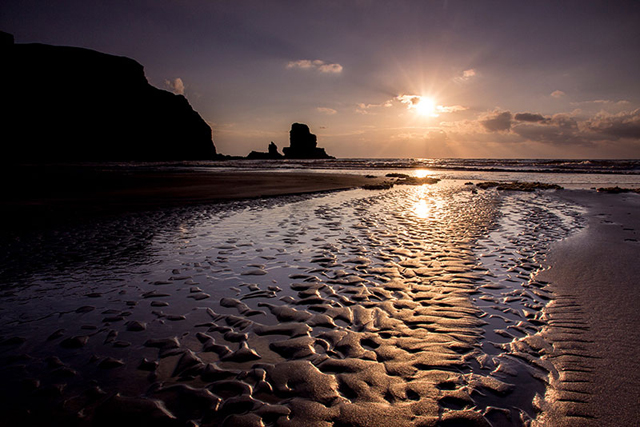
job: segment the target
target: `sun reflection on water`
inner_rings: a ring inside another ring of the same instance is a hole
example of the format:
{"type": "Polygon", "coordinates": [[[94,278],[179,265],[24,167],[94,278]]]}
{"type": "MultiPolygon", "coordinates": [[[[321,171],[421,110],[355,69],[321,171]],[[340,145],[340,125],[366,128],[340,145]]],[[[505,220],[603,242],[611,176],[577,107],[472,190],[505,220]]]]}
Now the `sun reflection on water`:
{"type": "Polygon", "coordinates": [[[424,199],[419,199],[415,204],[413,208],[413,210],[417,217],[421,218],[422,219],[426,219],[430,217],[432,210],[432,205],[427,203],[428,202],[424,199]]]}

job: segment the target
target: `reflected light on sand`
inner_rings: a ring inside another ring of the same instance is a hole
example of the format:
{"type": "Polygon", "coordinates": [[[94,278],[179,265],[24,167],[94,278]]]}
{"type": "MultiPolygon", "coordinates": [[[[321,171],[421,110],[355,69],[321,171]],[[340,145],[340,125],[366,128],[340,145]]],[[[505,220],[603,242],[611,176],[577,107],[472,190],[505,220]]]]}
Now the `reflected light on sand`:
{"type": "Polygon", "coordinates": [[[425,201],[427,200],[421,199],[414,205],[413,210],[416,215],[417,216],[422,219],[426,219],[426,218],[430,217],[431,212],[432,210],[432,206],[425,201]]]}
{"type": "Polygon", "coordinates": [[[427,170],[421,169],[419,170],[415,170],[414,172],[414,176],[416,176],[418,178],[422,178],[426,177],[429,173],[429,171],[427,170]]]}

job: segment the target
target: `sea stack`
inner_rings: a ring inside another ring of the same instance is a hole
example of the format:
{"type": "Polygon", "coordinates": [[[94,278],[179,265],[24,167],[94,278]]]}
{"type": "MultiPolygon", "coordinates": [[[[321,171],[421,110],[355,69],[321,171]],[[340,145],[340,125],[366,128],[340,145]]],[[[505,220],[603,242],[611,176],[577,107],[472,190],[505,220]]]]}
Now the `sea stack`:
{"type": "Polygon", "coordinates": [[[272,141],[268,147],[268,152],[262,152],[252,151],[247,157],[247,159],[256,160],[275,160],[282,159],[283,155],[278,152],[278,148],[276,144],[272,141]]]}
{"type": "Polygon", "coordinates": [[[283,148],[285,158],[290,159],[333,159],[334,157],[328,155],[323,148],[317,148],[317,136],[311,133],[307,124],[293,123],[290,132],[290,146],[283,148]]]}
{"type": "Polygon", "coordinates": [[[0,54],[3,65],[0,70],[1,80],[8,83],[1,100],[4,124],[0,132],[2,158],[8,163],[43,162],[203,160],[217,158],[209,125],[192,108],[186,98],[151,86],[145,76],[143,66],[131,59],[102,53],[88,49],[37,44],[14,44],[11,34],[1,33],[0,54]]]}

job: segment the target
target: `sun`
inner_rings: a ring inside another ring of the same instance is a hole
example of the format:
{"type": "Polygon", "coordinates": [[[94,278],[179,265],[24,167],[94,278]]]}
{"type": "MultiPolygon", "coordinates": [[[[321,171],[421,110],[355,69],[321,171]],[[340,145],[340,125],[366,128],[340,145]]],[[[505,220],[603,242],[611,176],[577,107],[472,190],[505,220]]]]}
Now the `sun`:
{"type": "Polygon", "coordinates": [[[426,118],[431,117],[438,117],[439,113],[443,111],[443,107],[438,105],[436,99],[430,96],[401,94],[394,98],[406,106],[406,108],[418,116],[421,116],[426,118]]]}
{"type": "Polygon", "coordinates": [[[419,115],[424,116],[429,116],[433,117],[437,116],[437,109],[436,102],[431,98],[422,96],[419,100],[414,106],[414,108],[419,115]]]}

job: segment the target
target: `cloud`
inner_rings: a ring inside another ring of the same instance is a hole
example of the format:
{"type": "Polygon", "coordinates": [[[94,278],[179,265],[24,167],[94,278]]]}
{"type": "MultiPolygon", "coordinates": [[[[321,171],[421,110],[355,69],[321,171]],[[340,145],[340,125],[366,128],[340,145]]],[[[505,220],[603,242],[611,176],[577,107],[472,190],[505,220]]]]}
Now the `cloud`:
{"type": "Polygon", "coordinates": [[[512,131],[527,140],[558,145],[581,144],[585,144],[591,142],[591,136],[581,131],[578,121],[570,115],[561,113],[539,122],[527,122],[513,126],[512,131]]]}
{"type": "MultiPolygon", "coordinates": [[[[459,105],[448,106],[438,105],[435,104],[435,100],[429,97],[425,97],[420,95],[410,95],[402,94],[404,95],[399,95],[394,99],[407,106],[408,109],[416,108],[420,108],[420,104],[424,101],[428,103],[433,110],[434,115],[436,116],[441,113],[453,113],[466,110],[469,108],[459,105]]],[[[393,101],[394,100],[390,100],[386,102],[385,106],[391,106],[393,101]]]]}
{"type": "Polygon", "coordinates": [[[501,132],[519,136],[525,140],[560,146],[575,145],[590,145],[622,139],[640,141],[640,108],[634,111],[611,114],[602,112],[591,118],[580,120],[571,114],[561,113],[548,117],[538,113],[517,113],[513,115],[508,111],[491,113],[487,116],[479,120],[483,127],[490,132],[501,132]]]}
{"type": "Polygon", "coordinates": [[[306,60],[289,61],[286,67],[288,69],[313,69],[318,71],[322,73],[333,74],[341,73],[343,69],[342,65],[335,63],[328,63],[324,61],[320,60],[308,60],[304,59],[306,60]]]}
{"type": "Polygon", "coordinates": [[[316,108],[316,110],[321,113],[329,115],[333,115],[337,113],[338,112],[334,109],[325,107],[320,107],[316,108]]]}
{"type": "Polygon", "coordinates": [[[371,111],[372,110],[383,107],[388,108],[393,106],[393,100],[388,100],[378,104],[367,104],[363,103],[357,104],[357,107],[355,111],[356,113],[365,115],[368,114],[376,114],[371,111]]]}
{"type": "Polygon", "coordinates": [[[622,139],[627,138],[640,140],[640,108],[630,112],[625,112],[614,114],[600,113],[587,122],[587,126],[589,130],[617,139],[622,139]]]}
{"type": "Polygon", "coordinates": [[[476,70],[472,68],[473,69],[468,69],[463,71],[458,75],[453,78],[454,81],[460,83],[466,83],[478,76],[478,74],[476,70]]]}
{"type": "Polygon", "coordinates": [[[335,63],[331,63],[333,64],[323,64],[318,66],[318,70],[323,73],[341,73],[343,69],[342,65],[335,63]]]}
{"type": "Polygon", "coordinates": [[[165,79],[165,84],[174,94],[183,95],[184,95],[185,87],[183,82],[181,78],[177,78],[172,81],[166,80],[165,79]]]}
{"type": "Polygon", "coordinates": [[[623,156],[636,155],[640,145],[640,109],[615,113],[603,111],[589,116],[579,110],[551,115],[544,115],[535,111],[514,113],[508,110],[497,110],[481,113],[474,119],[469,119],[441,122],[436,127],[445,131],[448,138],[447,147],[460,146],[469,156],[468,151],[483,147],[496,155],[512,156],[533,155],[556,152],[568,157],[583,157],[589,153],[594,153],[598,156],[606,155],[617,156],[624,152],[623,156]],[[524,148],[517,148],[518,145],[532,151],[523,152],[524,148]]]}
{"type": "Polygon", "coordinates": [[[357,104],[356,113],[363,114],[376,114],[375,109],[404,106],[409,110],[414,109],[419,110],[426,105],[419,105],[424,101],[430,108],[430,116],[437,117],[441,114],[449,114],[468,110],[468,107],[457,105],[448,106],[440,105],[436,105],[434,99],[420,95],[410,94],[402,94],[378,104],[367,104],[363,103],[357,104]]]}
{"type": "Polygon", "coordinates": [[[440,113],[454,113],[456,112],[468,110],[468,107],[466,107],[458,105],[453,105],[455,106],[436,106],[436,111],[440,113]]]}
{"type": "Polygon", "coordinates": [[[526,113],[516,113],[513,118],[517,121],[526,122],[543,122],[547,120],[545,117],[540,114],[536,113],[528,113],[524,112],[526,113]]]}
{"type": "Polygon", "coordinates": [[[597,100],[593,100],[577,102],[572,102],[571,105],[590,105],[611,106],[626,106],[631,103],[627,100],[618,100],[620,101],[608,100],[599,99],[597,100]]]}
{"type": "Polygon", "coordinates": [[[313,61],[309,60],[299,60],[297,61],[290,61],[287,65],[287,69],[296,68],[306,69],[313,68],[313,61]]]}
{"type": "Polygon", "coordinates": [[[557,114],[550,117],[546,117],[539,113],[533,113],[527,112],[514,114],[509,111],[493,111],[480,116],[478,122],[484,130],[504,136],[509,138],[501,140],[505,142],[522,142],[529,141],[559,145],[568,145],[589,144],[595,140],[591,134],[583,131],[583,127],[573,115],[563,113],[557,114]]]}
{"type": "Polygon", "coordinates": [[[392,104],[392,100],[388,100],[384,102],[377,104],[366,104],[362,103],[358,104],[358,108],[365,109],[375,108],[384,107],[390,107],[394,104],[392,104]]]}
{"type": "Polygon", "coordinates": [[[566,93],[560,90],[557,90],[553,92],[549,95],[555,98],[561,98],[565,96],[566,94],[566,93]]]}
{"type": "Polygon", "coordinates": [[[486,115],[480,119],[480,123],[487,131],[492,132],[507,132],[511,129],[512,119],[512,113],[508,111],[495,111],[486,115]]]}
{"type": "Polygon", "coordinates": [[[418,95],[406,95],[402,94],[404,95],[398,95],[395,99],[401,102],[401,103],[406,104],[408,108],[412,108],[419,104],[422,98],[422,96],[418,95]]]}
{"type": "Polygon", "coordinates": [[[473,69],[469,69],[464,71],[463,70],[462,77],[463,79],[467,80],[471,78],[476,76],[477,72],[473,69]]]}

